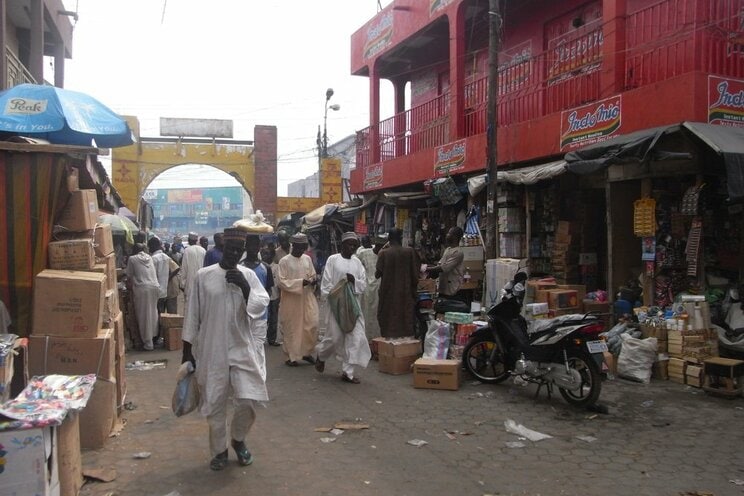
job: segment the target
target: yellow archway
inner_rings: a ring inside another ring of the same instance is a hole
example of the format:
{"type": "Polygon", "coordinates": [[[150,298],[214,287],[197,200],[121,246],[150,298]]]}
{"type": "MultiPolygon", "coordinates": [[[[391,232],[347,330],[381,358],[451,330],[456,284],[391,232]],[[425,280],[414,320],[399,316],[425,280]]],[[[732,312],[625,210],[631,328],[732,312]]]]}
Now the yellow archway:
{"type": "Polygon", "coordinates": [[[204,164],[214,167],[231,175],[253,196],[255,189],[255,178],[254,147],[247,144],[193,143],[179,141],[141,141],[139,135],[139,123],[135,117],[125,117],[137,136],[137,143],[130,146],[113,149],[112,157],[112,180],[125,205],[135,212],[146,188],[158,175],[173,167],[188,164],[204,164]]]}

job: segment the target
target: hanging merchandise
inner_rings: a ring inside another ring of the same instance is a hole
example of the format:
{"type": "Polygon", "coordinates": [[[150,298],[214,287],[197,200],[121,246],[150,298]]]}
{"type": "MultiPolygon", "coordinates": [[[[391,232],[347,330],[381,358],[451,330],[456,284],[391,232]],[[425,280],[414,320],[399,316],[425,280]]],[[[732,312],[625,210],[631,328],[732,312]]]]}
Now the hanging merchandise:
{"type": "Polygon", "coordinates": [[[438,197],[443,205],[454,205],[462,199],[462,195],[456,185],[454,180],[450,177],[436,179],[433,184],[434,196],[438,197]]]}
{"type": "Polygon", "coordinates": [[[656,203],[654,199],[648,198],[636,200],[634,203],[634,235],[638,237],[643,237],[654,236],[656,232],[656,222],[655,215],[656,203]]]}
{"type": "Polygon", "coordinates": [[[692,186],[686,190],[683,196],[681,207],[681,213],[684,215],[694,216],[698,214],[699,196],[704,184],[699,186],[692,186]]]}
{"type": "Polygon", "coordinates": [[[697,275],[700,246],[702,235],[702,221],[698,218],[694,219],[689,233],[685,252],[687,256],[687,275],[691,276],[695,276],[697,275]]]}

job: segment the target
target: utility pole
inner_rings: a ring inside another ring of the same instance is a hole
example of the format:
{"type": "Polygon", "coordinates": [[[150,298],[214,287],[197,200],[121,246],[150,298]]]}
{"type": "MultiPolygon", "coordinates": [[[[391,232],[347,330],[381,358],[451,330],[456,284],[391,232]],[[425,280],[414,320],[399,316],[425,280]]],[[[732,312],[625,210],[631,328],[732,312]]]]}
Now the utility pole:
{"type": "Polygon", "coordinates": [[[498,117],[497,107],[498,89],[498,55],[500,50],[502,22],[500,0],[489,0],[489,40],[488,63],[487,112],[487,194],[486,237],[486,259],[499,258],[499,240],[497,196],[497,139],[498,117]]]}

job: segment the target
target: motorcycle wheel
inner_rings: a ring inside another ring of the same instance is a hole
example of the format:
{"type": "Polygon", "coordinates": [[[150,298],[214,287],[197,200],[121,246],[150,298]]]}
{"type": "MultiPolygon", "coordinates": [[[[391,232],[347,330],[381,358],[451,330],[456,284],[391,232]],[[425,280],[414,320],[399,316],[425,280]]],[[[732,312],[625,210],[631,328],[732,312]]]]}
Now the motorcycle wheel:
{"type": "Polygon", "coordinates": [[[502,382],[510,376],[509,371],[504,362],[504,349],[500,341],[492,336],[482,336],[469,342],[464,349],[462,357],[466,370],[476,378],[479,382],[496,384],[502,382]],[[490,362],[490,358],[495,347],[496,351],[493,362],[490,362]]]}
{"type": "Polygon", "coordinates": [[[588,354],[575,351],[568,351],[567,356],[569,367],[577,371],[580,375],[582,379],[582,384],[580,389],[575,391],[567,389],[559,388],[560,393],[566,402],[574,406],[583,407],[589,406],[593,404],[598,400],[601,390],[601,379],[599,370],[597,364],[588,354]]]}

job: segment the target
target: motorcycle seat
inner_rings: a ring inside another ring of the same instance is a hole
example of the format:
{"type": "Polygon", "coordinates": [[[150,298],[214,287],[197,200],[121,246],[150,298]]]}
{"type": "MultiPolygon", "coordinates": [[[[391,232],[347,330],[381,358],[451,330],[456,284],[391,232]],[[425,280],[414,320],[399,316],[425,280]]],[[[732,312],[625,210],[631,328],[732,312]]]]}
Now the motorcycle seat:
{"type": "Polygon", "coordinates": [[[434,306],[435,312],[442,314],[449,312],[470,313],[471,311],[470,305],[469,305],[462,301],[452,299],[440,298],[435,301],[434,306]]]}

